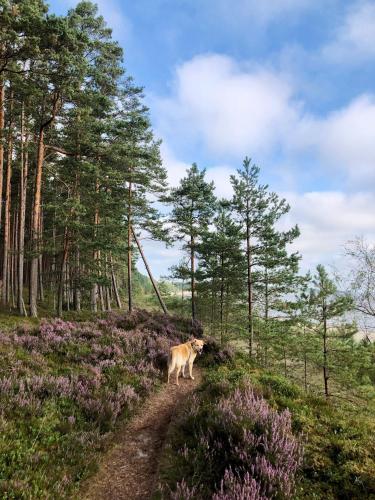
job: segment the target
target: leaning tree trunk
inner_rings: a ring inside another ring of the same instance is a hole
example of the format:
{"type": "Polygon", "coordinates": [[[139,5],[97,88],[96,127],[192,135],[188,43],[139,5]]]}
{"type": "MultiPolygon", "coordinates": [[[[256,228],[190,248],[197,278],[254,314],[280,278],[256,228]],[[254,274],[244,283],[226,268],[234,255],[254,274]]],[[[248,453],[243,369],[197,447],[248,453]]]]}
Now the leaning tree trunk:
{"type": "Polygon", "coordinates": [[[133,236],[138,248],[145,266],[149,277],[152,284],[155,292],[159,301],[159,303],[165,314],[168,314],[168,311],[160,292],[156,282],[151,271],[151,269],[148,263],[139,240],[134,229],[135,228],[132,228],[132,232],[133,236]]]}
{"type": "Polygon", "coordinates": [[[114,292],[117,306],[120,310],[122,307],[122,305],[120,296],[117,283],[116,275],[114,271],[113,261],[112,254],[110,254],[110,265],[111,271],[112,285],[114,292]]]}

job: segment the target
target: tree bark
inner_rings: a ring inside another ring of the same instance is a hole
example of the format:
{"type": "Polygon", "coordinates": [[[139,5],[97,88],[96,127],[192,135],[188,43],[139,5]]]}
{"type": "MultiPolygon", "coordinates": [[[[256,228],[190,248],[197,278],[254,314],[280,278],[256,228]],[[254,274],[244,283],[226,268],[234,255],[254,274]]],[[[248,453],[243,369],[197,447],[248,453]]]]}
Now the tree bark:
{"type": "Polygon", "coordinates": [[[34,199],[32,214],[32,219],[31,236],[33,255],[30,268],[30,312],[32,317],[37,317],[38,277],[38,266],[40,246],[40,239],[41,203],[42,181],[43,167],[45,151],[45,142],[44,144],[45,131],[55,119],[59,104],[60,97],[58,93],[54,95],[54,97],[51,115],[48,120],[41,124],[39,132],[37,156],[37,160],[35,180],[34,199]]]}
{"type": "Polygon", "coordinates": [[[98,289],[99,293],[99,297],[101,309],[102,312],[106,311],[105,310],[104,296],[103,291],[103,285],[99,285],[98,289]]]}
{"type": "Polygon", "coordinates": [[[132,311],[133,304],[132,303],[132,254],[131,250],[132,238],[132,209],[131,202],[132,188],[132,184],[133,183],[129,182],[128,193],[128,239],[127,243],[128,247],[127,252],[127,264],[128,270],[127,268],[128,300],[128,307],[129,311],[132,311]]]}
{"type": "MultiPolygon", "coordinates": [[[[246,224],[246,245],[247,267],[247,277],[248,299],[248,324],[249,346],[249,354],[251,358],[253,354],[254,335],[253,322],[253,308],[252,285],[252,269],[251,242],[250,227],[250,223],[248,215],[247,215],[246,224]]],[[[247,213],[248,214],[250,209],[249,205],[249,201],[247,199],[247,213]]]]}
{"type": "Polygon", "coordinates": [[[40,130],[38,143],[37,160],[34,194],[34,201],[32,215],[32,222],[31,235],[33,255],[30,267],[30,312],[32,317],[37,317],[38,314],[37,309],[38,283],[38,256],[40,240],[39,228],[40,226],[41,194],[41,190],[44,155],[44,127],[42,126],[40,130]]]}
{"type": "Polygon", "coordinates": [[[111,272],[112,284],[115,296],[117,306],[120,310],[122,307],[122,305],[120,295],[118,289],[117,281],[113,266],[113,262],[112,255],[110,255],[110,262],[111,272]]]}
{"type": "Polygon", "coordinates": [[[11,281],[10,286],[11,300],[12,308],[16,308],[16,304],[15,297],[16,299],[17,273],[16,257],[18,249],[17,247],[18,235],[18,215],[17,210],[14,210],[13,216],[12,233],[11,256],[11,281]]]}
{"type": "Polygon", "coordinates": [[[64,235],[64,242],[62,258],[60,270],[59,281],[57,303],[58,301],[58,316],[61,317],[63,312],[63,306],[64,284],[64,273],[67,261],[69,250],[69,239],[68,230],[69,229],[65,228],[64,235]]]}
{"type": "Polygon", "coordinates": [[[163,300],[157,285],[156,281],[155,281],[150,268],[147,261],[141,245],[137,236],[133,228],[132,229],[132,233],[137,245],[141,255],[147,271],[155,292],[158,298],[160,304],[165,314],[169,314],[166,306],[163,300]]]}
{"type": "MultiPolygon", "coordinates": [[[[40,301],[44,302],[44,294],[43,273],[43,255],[40,253],[38,257],[38,292],[40,301]]],[[[39,229],[40,241],[42,240],[43,230],[43,215],[41,212],[40,214],[39,229]]]]}
{"type": "Polygon", "coordinates": [[[192,320],[196,320],[196,312],[195,291],[195,243],[194,238],[195,237],[191,236],[190,246],[191,258],[191,306],[192,320]]]}
{"type": "MultiPolygon", "coordinates": [[[[224,315],[223,317],[224,311],[224,281],[223,276],[221,276],[220,289],[220,337],[221,345],[225,344],[224,343],[224,339],[223,336],[224,336],[223,332],[224,324],[223,326],[223,321],[224,315]]],[[[223,264],[224,266],[223,260],[223,256],[221,256],[221,261],[222,273],[223,271],[223,264]]]]}
{"type": "MultiPolygon", "coordinates": [[[[91,310],[96,313],[98,308],[97,306],[98,300],[98,284],[94,283],[91,290],[91,310]]],[[[97,236],[97,228],[99,224],[99,210],[98,206],[95,207],[94,226],[94,241],[97,236]]],[[[97,272],[99,255],[99,251],[95,250],[93,253],[93,259],[96,266],[95,272],[97,272]]],[[[100,188],[98,179],[96,180],[95,189],[96,193],[99,193],[99,188],[100,188]]]]}
{"type": "Polygon", "coordinates": [[[11,219],[11,182],[12,170],[13,148],[13,90],[10,94],[9,119],[9,126],[7,146],[8,149],[7,154],[7,168],[6,172],[5,195],[4,220],[3,266],[3,278],[2,301],[3,305],[9,303],[10,296],[11,268],[9,255],[11,231],[10,225],[11,219]]]}
{"type": "Polygon", "coordinates": [[[20,184],[19,194],[20,192],[19,213],[18,250],[18,299],[17,301],[19,313],[22,315],[27,316],[27,314],[23,298],[24,266],[24,253],[25,231],[26,198],[27,194],[28,161],[28,149],[27,151],[28,138],[27,131],[25,134],[25,122],[24,103],[22,103],[21,118],[21,161],[20,184]]]}
{"type": "Polygon", "coordinates": [[[3,184],[4,156],[3,133],[5,121],[4,112],[5,90],[4,80],[0,76],[0,228],[2,223],[2,208],[3,204],[2,200],[3,184]]]}
{"type": "Polygon", "coordinates": [[[81,311],[81,299],[80,278],[81,273],[80,256],[80,251],[78,247],[76,250],[76,269],[74,283],[74,308],[77,312],[81,311]]]}
{"type": "Polygon", "coordinates": [[[328,368],[328,360],[327,337],[327,327],[326,306],[324,302],[323,305],[323,369],[324,389],[324,393],[326,398],[330,397],[329,396],[328,379],[329,381],[328,368]]]}
{"type": "Polygon", "coordinates": [[[265,323],[265,334],[264,351],[264,367],[266,368],[268,364],[268,342],[271,342],[270,336],[269,325],[269,294],[268,271],[267,264],[266,262],[265,275],[265,313],[264,317],[265,323]]]}

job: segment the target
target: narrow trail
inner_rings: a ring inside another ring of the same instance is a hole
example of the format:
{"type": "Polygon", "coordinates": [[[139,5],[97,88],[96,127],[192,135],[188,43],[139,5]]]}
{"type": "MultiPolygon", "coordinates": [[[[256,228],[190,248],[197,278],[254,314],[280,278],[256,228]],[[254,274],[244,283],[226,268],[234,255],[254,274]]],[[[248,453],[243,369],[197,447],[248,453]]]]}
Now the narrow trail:
{"type": "Polygon", "coordinates": [[[155,490],[159,460],[171,420],[184,403],[185,398],[201,383],[201,371],[195,366],[193,373],[195,380],[180,378],[180,386],[172,385],[166,385],[157,393],[151,396],[119,435],[117,444],[110,450],[101,463],[98,473],[85,484],[81,492],[80,498],[88,500],[149,500],[155,490]]]}

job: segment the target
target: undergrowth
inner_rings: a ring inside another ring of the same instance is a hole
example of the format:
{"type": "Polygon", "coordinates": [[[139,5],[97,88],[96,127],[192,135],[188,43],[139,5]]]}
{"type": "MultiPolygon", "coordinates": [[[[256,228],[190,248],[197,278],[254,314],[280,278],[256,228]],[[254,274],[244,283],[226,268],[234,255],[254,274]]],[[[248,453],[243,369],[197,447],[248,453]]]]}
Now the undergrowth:
{"type": "Polygon", "coordinates": [[[189,336],[202,334],[200,324],[182,319],[144,311],[136,311],[131,314],[113,313],[104,318],[84,322],[56,320],[43,320],[40,325],[26,324],[12,331],[0,333],[0,499],[45,498],[73,498],[79,483],[95,471],[98,454],[107,447],[118,425],[129,417],[145,397],[159,386],[165,374],[166,357],[170,346],[186,340],[189,336]]]}
{"type": "Polygon", "coordinates": [[[355,413],[343,403],[338,406],[322,398],[306,394],[297,386],[280,376],[260,370],[251,364],[246,356],[236,355],[234,359],[223,364],[211,366],[205,373],[205,379],[200,389],[187,404],[187,409],[176,421],[170,431],[160,467],[160,486],[156,498],[170,499],[257,500],[268,498],[283,499],[375,499],[375,422],[358,409],[355,413]]]}

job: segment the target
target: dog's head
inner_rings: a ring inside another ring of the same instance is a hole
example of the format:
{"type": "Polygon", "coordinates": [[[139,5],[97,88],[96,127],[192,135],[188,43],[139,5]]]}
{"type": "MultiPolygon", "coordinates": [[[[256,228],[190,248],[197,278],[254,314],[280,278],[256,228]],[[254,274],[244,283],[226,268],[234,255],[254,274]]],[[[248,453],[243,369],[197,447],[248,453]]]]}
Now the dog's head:
{"type": "Polygon", "coordinates": [[[194,338],[194,339],[190,341],[192,348],[196,353],[201,354],[203,350],[204,343],[206,343],[203,340],[194,338]]]}

